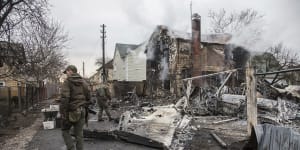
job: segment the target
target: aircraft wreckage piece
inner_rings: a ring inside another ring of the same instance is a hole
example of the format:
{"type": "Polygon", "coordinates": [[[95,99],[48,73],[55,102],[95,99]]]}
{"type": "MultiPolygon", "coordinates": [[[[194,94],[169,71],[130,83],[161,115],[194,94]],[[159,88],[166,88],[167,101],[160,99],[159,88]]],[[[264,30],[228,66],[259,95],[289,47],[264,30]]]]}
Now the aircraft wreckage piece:
{"type": "MultiPolygon", "coordinates": [[[[122,131],[126,133],[130,133],[134,135],[143,137],[148,139],[152,142],[161,143],[162,148],[168,148],[171,146],[174,136],[175,132],[178,128],[182,128],[182,126],[186,126],[190,123],[190,119],[186,119],[178,109],[173,105],[166,106],[148,107],[143,108],[143,111],[139,114],[134,113],[136,112],[131,112],[127,111],[121,116],[119,126],[119,131],[122,131]]],[[[138,141],[132,140],[130,142],[141,144],[145,144],[138,141]]],[[[158,145],[160,144],[155,144],[158,145]]]]}
{"type": "Polygon", "coordinates": [[[143,145],[150,147],[158,148],[163,149],[164,147],[163,143],[162,143],[158,141],[153,141],[153,140],[142,136],[127,132],[118,130],[111,131],[107,131],[93,130],[85,129],[83,130],[84,138],[92,138],[104,140],[120,140],[120,139],[130,143],[135,143],[143,145]]]}
{"type": "MultiPolygon", "coordinates": [[[[297,111],[299,108],[298,104],[291,102],[287,100],[283,100],[279,98],[276,100],[261,98],[257,98],[257,105],[259,114],[259,118],[264,118],[264,119],[276,122],[287,120],[291,119],[296,118],[297,111]]],[[[235,114],[240,110],[244,109],[243,105],[244,106],[246,99],[244,95],[223,94],[220,101],[219,102],[218,109],[219,107],[218,112],[224,114],[231,115],[235,114]]]]}
{"type": "Polygon", "coordinates": [[[84,130],[84,137],[89,138],[112,139],[110,138],[120,139],[124,140],[128,142],[140,144],[147,146],[152,147],[163,149],[174,149],[174,145],[178,149],[183,149],[182,139],[180,137],[176,140],[174,135],[179,131],[183,131],[185,132],[189,131],[188,125],[190,124],[191,118],[186,115],[184,115],[188,106],[188,100],[192,90],[191,87],[191,80],[187,82],[186,92],[185,96],[178,100],[179,101],[175,104],[163,106],[148,107],[144,107],[140,110],[132,111],[127,111],[122,114],[120,118],[118,127],[116,130],[110,131],[84,130]]]}
{"type": "Polygon", "coordinates": [[[106,140],[116,140],[121,139],[129,142],[162,149],[171,149],[172,143],[178,147],[183,148],[182,144],[176,143],[177,140],[174,140],[174,136],[177,131],[182,131],[186,129],[190,124],[191,118],[187,116],[183,113],[187,106],[187,97],[183,97],[174,105],[161,106],[149,107],[142,107],[142,109],[138,111],[127,111],[122,114],[117,129],[109,131],[103,131],[87,129],[84,130],[84,138],[94,138],[106,140]]]}

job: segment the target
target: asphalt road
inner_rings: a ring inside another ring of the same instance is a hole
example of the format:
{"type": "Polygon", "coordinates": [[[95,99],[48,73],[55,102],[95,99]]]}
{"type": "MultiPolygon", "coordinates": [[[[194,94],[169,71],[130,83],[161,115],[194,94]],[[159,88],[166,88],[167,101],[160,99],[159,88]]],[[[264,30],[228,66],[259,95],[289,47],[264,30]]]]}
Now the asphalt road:
{"type": "MultiPolygon", "coordinates": [[[[65,150],[66,148],[61,134],[61,130],[60,129],[46,130],[40,129],[26,148],[26,150],[65,150]]],[[[92,139],[85,139],[84,145],[84,149],[89,150],[155,150],[155,149],[147,147],[140,145],[133,144],[120,141],[112,140],[114,141],[108,141],[92,139]]]]}

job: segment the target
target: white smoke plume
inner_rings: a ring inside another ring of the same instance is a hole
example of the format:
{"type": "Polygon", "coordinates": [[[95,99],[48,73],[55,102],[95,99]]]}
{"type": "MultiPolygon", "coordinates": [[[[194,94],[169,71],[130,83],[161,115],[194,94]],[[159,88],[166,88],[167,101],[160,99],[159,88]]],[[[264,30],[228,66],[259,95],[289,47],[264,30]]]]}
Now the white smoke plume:
{"type": "Polygon", "coordinates": [[[162,70],[161,68],[160,75],[160,80],[166,80],[168,77],[169,69],[168,62],[167,58],[168,59],[167,57],[163,57],[160,64],[161,64],[162,70]]]}

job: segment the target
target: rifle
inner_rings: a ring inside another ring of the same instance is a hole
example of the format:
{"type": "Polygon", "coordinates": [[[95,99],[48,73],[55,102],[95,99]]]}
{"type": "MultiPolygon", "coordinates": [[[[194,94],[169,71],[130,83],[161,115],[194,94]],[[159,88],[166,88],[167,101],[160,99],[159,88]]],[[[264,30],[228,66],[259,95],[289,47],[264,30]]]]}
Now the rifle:
{"type": "Polygon", "coordinates": [[[88,107],[86,107],[88,113],[90,113],[96,115],[98,113],[96,111],[88,107]]]}

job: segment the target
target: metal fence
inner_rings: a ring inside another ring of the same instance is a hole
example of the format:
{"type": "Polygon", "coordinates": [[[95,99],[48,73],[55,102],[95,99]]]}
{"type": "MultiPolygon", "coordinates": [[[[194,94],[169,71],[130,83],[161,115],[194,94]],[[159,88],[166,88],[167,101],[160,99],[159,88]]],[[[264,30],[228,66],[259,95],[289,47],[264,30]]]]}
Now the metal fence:
{"type": "Polygon", "coordinates": [[[6,116],[10,114],[11,112],[11,88],[7,87],[0,87],[0,114],[1,118],[4,116],[6,116]]]}
{"type": "Polygon", "coordinates": [[[13,112],[27,110],[32,108],[37,104],[43,100],[55,97],[59,94],[59,85],[57,84],[48,84],[42,87],[36,87],[35,85],[27,84],[26,87],[9,87],[3,86],[5,87],[0,87],[0,118],[4,116],[8,116],[13,112]]]}

